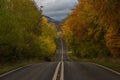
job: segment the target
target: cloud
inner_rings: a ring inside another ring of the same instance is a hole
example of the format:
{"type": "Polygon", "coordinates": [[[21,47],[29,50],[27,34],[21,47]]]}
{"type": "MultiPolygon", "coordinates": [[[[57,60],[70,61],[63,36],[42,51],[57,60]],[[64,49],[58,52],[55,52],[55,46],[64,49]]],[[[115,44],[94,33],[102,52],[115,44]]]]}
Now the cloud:
{"type": "Polygon", "coordinates": [[[35,0],[36,4],[39,6],[43,6],[43,10],[42,8],[43,12],[43,15],[45,15],[57,20],[61,20],[65,18],[67,15],[68,14],[70,13],[72,8],[77,4],[77,0],[35,0]]]}

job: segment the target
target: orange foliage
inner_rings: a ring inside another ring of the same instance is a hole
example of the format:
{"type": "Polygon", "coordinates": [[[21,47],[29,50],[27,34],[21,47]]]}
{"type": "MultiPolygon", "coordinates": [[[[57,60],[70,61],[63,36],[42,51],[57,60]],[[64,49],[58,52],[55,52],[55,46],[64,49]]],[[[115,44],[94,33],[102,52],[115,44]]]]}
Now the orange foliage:
{"type": "Polygon", "coordinates": [[[73,9],[73,11],[68,17],[64,25],[67,27],[69,27],[72,32],[73,39],[79,41],[77,42],[84,41],[91,41],[88,43],[95,42],[93,43],[98,42],[102,44],[106,44],[110,52],[113,56],[119,56],[120,54],[120,4],[120,0],[88,0],[78,0],[79,2],[75,9],[73,9]]]}

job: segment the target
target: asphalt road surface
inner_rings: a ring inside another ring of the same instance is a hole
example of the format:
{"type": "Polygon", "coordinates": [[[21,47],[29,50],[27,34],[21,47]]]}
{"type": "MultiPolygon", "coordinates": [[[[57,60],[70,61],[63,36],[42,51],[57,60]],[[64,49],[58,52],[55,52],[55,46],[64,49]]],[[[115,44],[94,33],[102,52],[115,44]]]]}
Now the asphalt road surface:
{"type": "Polygon", "coordinates": [[[67,50],[67,46],[64,40],[60,38],[58,40],[58,44],[56,53],[56,57],[55,61],[51,62],[50,62],[35,64],[19,69],[7,74],[2,75],[0,76],[0,80],[120,80],[120,74],[117,74],[113,72],[106,69],[102,68],[99,66],[91,63],[79,62],[71,62],[69,57],[67,53],[68,49],[67,50]]]}

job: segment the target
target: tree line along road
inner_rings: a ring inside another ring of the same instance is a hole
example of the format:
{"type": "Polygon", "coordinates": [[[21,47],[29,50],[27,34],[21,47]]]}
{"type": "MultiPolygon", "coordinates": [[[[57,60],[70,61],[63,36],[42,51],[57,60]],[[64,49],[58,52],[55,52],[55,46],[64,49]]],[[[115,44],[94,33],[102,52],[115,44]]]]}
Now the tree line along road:
{"type": "Polygon", "coordinates": [[[6,73],[0,76],[0,80],[120,80],[120,76],[119,72],[118,74],[106,69],[99,66],[95,64],[84,62],[74,62],[70,61],[70,59],[67,53],[68,49],[67,50],[67,46],[65,42],[62,38],[59,38],[58,41],[56,54],[56,58],[55,61],[51,62],[47,62],[43,63],[34,64],[21,68],[17,70],[15,70],[9,73],[6,73]]]}

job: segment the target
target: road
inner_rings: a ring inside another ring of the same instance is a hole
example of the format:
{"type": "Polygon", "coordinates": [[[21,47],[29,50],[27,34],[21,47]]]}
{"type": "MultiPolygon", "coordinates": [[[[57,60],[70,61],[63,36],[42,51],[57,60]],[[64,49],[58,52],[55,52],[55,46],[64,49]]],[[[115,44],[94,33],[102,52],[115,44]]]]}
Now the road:
{"type": "Polygon", "coordinates": [[[40,63],[31,65],[28,66],[14,71],[5,75],[1,75],[0,78],[0,80],[120,80],[120,75],[106,69],[102,68],[97,65],[91,63],[83,62],[74,62],[70,61],[70,59],[67,53],[68,49],[67,50],[67,46],[64,40],[60,38],[59,40],[58,38],[58,45],[56,53],[56,57],[55,61],[51,62],[40,63]]]}

